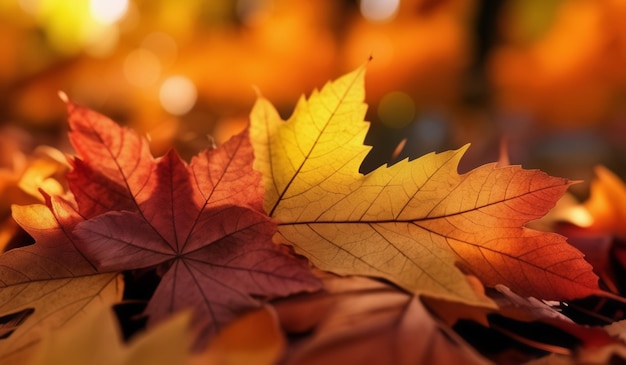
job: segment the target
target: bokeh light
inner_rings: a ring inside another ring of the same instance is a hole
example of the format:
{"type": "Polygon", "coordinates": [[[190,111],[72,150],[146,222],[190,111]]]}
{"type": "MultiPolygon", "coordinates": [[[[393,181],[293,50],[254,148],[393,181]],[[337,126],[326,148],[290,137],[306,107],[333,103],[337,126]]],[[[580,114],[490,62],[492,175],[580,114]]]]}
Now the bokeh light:
{"type": "Polygon", "coordinates": [[[18,3],[22,10],[33,15],[37,14],[40,8],[40,6],[41,0],[18,0],[18,3]]]}
{"type": "Polygon", "coordinates": [[[360,10],[362,15],[368,20],[378,22],[389,21],[393,19],[397,12],[400,4],[400,0],[361,0],[360,5],[360,10]]]}
{"type": "Polygon", "coordinates": [[[116,22],[122,18],[125,14],[128,8],[128,0],[90,0],[90,11],[93,18],[98,21],[104,24],[111,24],[116,22]]]}
{"type": "MultiPolygon", "coordinates": [[[[160,151],[211,135],[219,141],[244,125],[255,99],[255,88],[279,108],[281,115],[287,116],[300,96],[367,62],[366,99],[371,127],[366,143],[372,145],[372,168],[388,162],[400,141],[407,140],[403,154],[413,155],[472,144],[462,163],[471,166],[496,160],[499,142],[505,136],[511,145],[511,162],[539,168],[554,175],[589,181],[592,163],[622,166],[626,177],[626,70],[626,2],[619,0],[509,0],[501,2],[454,0],[223,0],[190,2],[122,0],[0,0],[0,39],[4,40],[0,64],[0,88],[5,96],[0,103],[0,123],[20,125],[49,140],[62,136],[65,113],[56,96],[57,90],[65,90],[71,98],[153,136],[160,151]],[[171,87],[172,75],[184,76],[187,86],[171,87]],[[576,143],[576,135],[599,141],[592,145],[576,143]],[[571,156],[588,156],[573,163],[571,156]],[[183,99],[183,89],[193,90],[183,99]]],[[[571,189],[584,189],[583,183],[571,189]]]]}
{"type": "Polygon", "coordinates": [[[380,101],[378,107],[378,113],[381,123],[393,128],[401,128],[407,125],[413,121],[416,115],[416,108],[415,103],[409,95],[403,92],[396,91],[386,94],[380,101]]]}
{"type": "Polygon", "coordinates": [[[182,76],[171,76],[162,83],[159,93],[159,99],[162,106],[168,113],[175,115],[183,115],[190,111],[196,103],[197,97],[197,91],[195,86],[189,78],[182,76]]]}

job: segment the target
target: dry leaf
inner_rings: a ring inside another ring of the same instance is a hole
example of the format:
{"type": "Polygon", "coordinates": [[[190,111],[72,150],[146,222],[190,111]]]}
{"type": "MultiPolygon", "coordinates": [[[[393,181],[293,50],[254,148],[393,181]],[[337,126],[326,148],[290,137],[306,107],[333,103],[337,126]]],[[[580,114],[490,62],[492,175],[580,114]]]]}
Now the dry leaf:
{"type": "Polygon", "coordinates": [[[109,305],[121,299],[124,284],[116,273],[99,274],[90,262],[75,248],[75,239],[70,233],[72,227],[82,219],[66,201],[56,198],[48,198],[47,205],[13,206],[13,216],[20,225],[35,238],[36,243],[30,246],[14,249],[0,255],[0,317],[27,309],[34,309],[33,313],[6,338],[0,339],[0,362],[20,363],[32,345],[40,340],[47,331],[55,330],[81,317],[83,313],[95,308],[109,305]]]}
{"type": "Polygon", "coordinates": [[[315,312],[317,306],[321,306],[325,314],[314,327],[311,335],[296,343],[286,357],[285,364],[330,364],[344,365],[369,363],[374,364],[490,364],[450,330],[446,329],[434,320],[416,297],[387,285],[369,279],[356,277],[342,278],[335,277],[324,280],[328,293],[284,300],[276,305],[280,318],[288,328],[298,327],[288,322],[293,319],[291,313],[294,309],[298,311],[315,312]]]}
{"type": "Polygon", "coordinates": [[[525,298],[518,295],[503,285],[498,285],[494,288],[502,295],[495,300],[499,305],[499,313],[510,318],[514,318],[520,320],[526,320],[526,321],[542,319],[556,319],[567,322],[572,322],[572,320],[565,316],[552,306],[536,298],[532,297],[525,298]]]}
{"type": "MultiPolygon", "coordinates": [[[[452,326],[460,320],[472,320],[485,326],[489,326],[487,315],[501,309],[490,306],[480,306],[470,305],[456,301],[452,301],[430,297],[422,297],[421,299],[424,306],[438,319],[449,326],[452,326]]],[[[475,277],[470,275],[466,275],[465,279],[473,289],[478,297],[484,297],[485,303],[494,301],[493,298],[485,293],[485,289],[481,282],[475,277]]]]}

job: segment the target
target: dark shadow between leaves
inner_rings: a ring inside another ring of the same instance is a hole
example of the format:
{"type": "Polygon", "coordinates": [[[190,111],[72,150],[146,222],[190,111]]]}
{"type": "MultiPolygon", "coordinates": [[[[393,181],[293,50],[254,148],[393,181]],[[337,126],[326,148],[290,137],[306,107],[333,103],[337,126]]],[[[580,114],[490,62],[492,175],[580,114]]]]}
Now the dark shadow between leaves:
{"type": "Polygon", "coordinates": [[[0,317],[0,340],[6,339],[29,317],[35,312],[35,308],[28,308],[23,310],[0,317]]]}

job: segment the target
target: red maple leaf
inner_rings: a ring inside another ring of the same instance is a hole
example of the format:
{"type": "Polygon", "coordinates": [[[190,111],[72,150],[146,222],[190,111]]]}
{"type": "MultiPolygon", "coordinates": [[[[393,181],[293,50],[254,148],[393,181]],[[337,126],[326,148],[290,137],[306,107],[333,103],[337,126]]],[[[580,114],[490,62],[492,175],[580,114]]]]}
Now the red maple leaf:
{"type": "Polygon", "coordinates": [[[294,292],[319,289],[320,283],[310,272],[305,262],[292,256],[271,241],[276,230],[275,223],[263,212],[263,190],[260,173],[252,169],[253,153],[247,129],[216,149],[201,152],[187,165],[174,150],[155,160],[150,153],[146,140],[97,113],[68,102],[71,141],[77,152],[68,181],[78,203],[79,212],[88,219],[77,225],[74,232],[79,238],[78,247],[102,271],[119,271],[157,267],[163,272],[161,281],[147,307],[148,325],[158,322],[172,312],[193,307],[200,332],[198,343],[203,343],[220,327],[244,311],[261,304],[261,299],[288,295],[294,292]]]}

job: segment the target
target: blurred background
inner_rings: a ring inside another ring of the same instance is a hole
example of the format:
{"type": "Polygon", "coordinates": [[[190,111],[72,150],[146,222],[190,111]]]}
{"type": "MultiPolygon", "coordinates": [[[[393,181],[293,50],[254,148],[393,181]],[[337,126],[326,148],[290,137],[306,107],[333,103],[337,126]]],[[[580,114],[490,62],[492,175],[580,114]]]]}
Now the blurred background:
{"type": "MultiPolygon", "coordinates": [[[[372,56],[366,73],[367,119],[373,123],[365,143],[374,147],[361,168],[364,173],[384,163],[472,144],[461,168],[462,172],[498,158],[500,141],[508,144],[511,163],[540,169],[557,176],[590,181],[594,164],[604,164],[623,177],[626,171],[626,0],[213,0],[209,1],[123,0],[0,0],[0,166],[9,167],[16,163],[14,151],[28,151],[42,143],[67,151],[65,109],[57,94],[62,89],[74,101],[98,111],[149,136],[155,155],[175,146],[186,157],[215,143],[220,143],[245,126],[258,89],[287,118],[301,94],[309,95],[312,90],[366,62],[372,56]]],[[[587,186],[580,184],[573,189],[583,195],[587,186]]]]}

